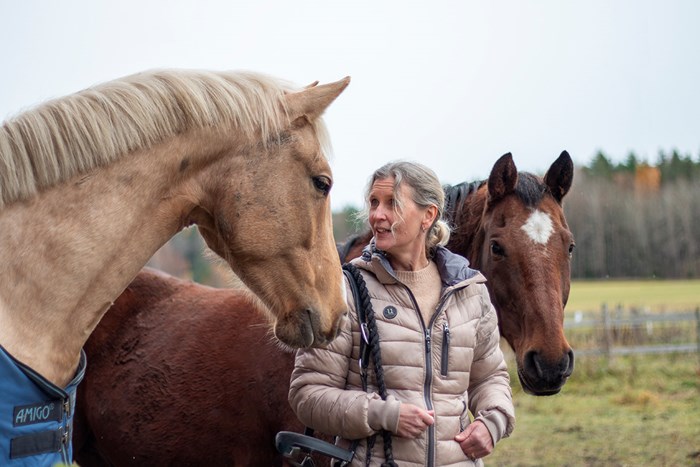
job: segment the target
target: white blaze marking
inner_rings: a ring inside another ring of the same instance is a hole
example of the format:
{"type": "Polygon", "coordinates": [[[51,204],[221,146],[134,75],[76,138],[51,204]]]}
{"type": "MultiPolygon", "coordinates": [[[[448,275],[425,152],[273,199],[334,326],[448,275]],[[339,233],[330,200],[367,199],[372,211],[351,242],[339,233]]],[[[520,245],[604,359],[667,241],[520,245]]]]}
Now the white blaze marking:
{"type": "Polygon", "coordinates": [[[554,230],[552,221],[549,215],[538,210],[535,210],[530,216],[526,222],[521,228],[529,237],[533,241],[540,244],[546,244],[554,230]]]}

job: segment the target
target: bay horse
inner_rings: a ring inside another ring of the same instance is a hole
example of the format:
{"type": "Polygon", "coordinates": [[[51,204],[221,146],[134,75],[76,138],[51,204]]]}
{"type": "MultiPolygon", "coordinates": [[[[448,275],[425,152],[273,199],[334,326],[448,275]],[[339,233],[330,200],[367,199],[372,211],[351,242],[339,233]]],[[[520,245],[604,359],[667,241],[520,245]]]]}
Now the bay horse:
{"type": "MultiPolygon", "coordinates": [[[[333,239],[329,195],[333,180],[326,153],[330,146],[321,115],[349,83],[349,77],[337,82],[298,89],[281,80],[257,73],[178,70],[156,70],[121,78],[38,106],[4,122],[0,128],[0,232],[0,358],[12,364],[12,371],[66,398],[63,389],[75,385],[84,365],[80,350],[107,310],[158,248],[184,227],[197,224],[208,246],[223,259],[264,304],[261,309],[274,325],[276,337],[293,348],[324,344],[335,338],[340,320],[347,309],[338,257],[333,239]]],[[[0,422],[0,464],[9,450],[12,433],[0,422]]],[[[0,401],[8,395],[0,387],[0,401]]]]}
{"type": "MultiPolygon", "coordinates": [[[[76,459],[82,467],[94,465],[282,465],[283,461],[273,445],[278,431],[304,431],[287,402],[288,385],[295,355],[278,344],[253,318],[259,305],[244,289],[214,289],[174,278],[153,270],[143,270],[115,303],[86,344],[90,365],[80,390],[76,429],[76,459]],[[225,311],[230,308],[245,309],[235,317],[225,311]]],[[[518,363],[521,384],[527,393],[538,395],[554,394],[560,390],[573,369],[573,354],[563,335],[563,309],[569,293],[569,262],[573,243],[560,203],[570,188],[574,164],[565,152],[549,168],[544,180],[516,170],[509,153],[497,161],[487,181],[447,187],[448,212],[456,231],[449,247],[482,265],[500,320],[507,339],[516,352],[528,356],[518,363]],[[472,249],[469,242],[480,243],[472,249]]],[[[338,246],[343,262],[358,256],[371,238],[370,232],[338,246]]]]}

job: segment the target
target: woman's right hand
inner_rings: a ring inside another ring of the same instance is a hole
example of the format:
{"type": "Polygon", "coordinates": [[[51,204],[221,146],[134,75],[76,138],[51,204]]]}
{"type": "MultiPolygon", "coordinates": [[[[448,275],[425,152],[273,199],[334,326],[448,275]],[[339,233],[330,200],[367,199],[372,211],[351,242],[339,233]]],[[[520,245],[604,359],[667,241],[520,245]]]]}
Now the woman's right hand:
{"type": "Polygon", "coordinates": [[[434,423],[434,411],[432,410],[428,411],[412,404],[405,403],[401,403],[398,429],[396,435],[407,438],[415,438],[421,435],[428,427],[434,423]]]}

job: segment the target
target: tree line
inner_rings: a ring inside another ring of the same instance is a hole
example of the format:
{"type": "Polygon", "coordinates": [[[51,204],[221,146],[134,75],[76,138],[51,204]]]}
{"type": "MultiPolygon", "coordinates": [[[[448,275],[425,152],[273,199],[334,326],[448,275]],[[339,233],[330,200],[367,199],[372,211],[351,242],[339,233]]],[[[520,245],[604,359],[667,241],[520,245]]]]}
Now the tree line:
{"type": "Polygon", "coordinates": [[[696,278],[700,276],[700,173],[700,157],[695,161],[691,155],[674,151],[669,154],[661,152],[655,164],[639,160],[632,152],[623,163],[613,164],[604,153],[598,152],[589,165],[576,170],[572,189],[564,201],[564,208],[569,226],[575,237],[576,248],[572,265],[572,278],[696,278]]]}

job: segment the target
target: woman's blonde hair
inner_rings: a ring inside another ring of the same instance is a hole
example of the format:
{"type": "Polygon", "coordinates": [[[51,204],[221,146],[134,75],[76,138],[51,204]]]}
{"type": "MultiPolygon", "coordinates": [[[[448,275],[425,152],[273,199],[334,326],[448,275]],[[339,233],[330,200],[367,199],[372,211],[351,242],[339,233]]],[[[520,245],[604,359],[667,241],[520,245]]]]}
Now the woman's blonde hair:
{"type": "Polygon", "coordinates": [[[401,194],[399,187],[404,183],[411,188],[412,201],[422,208],[427,208],[432,205],[437,208],[438,213],[433,223],[427,231],[426,240],[426,250],[430,256],[436,246],[445,246],[449,240],[451,231],[447,222],[443,220],[445,195],[443,188],[434,171],[419,163],[407,161],[395,161],[386,164],[375,171],[370,178],[365,193],[365,209],[359,214],[366,222],[369,217],[369,196],[373,186],[376,181],[390,178],[394,179],[395,204],[394,208],[398,218],[402,219],[401,215],[405,201],[401,199],[401,194]]]}

